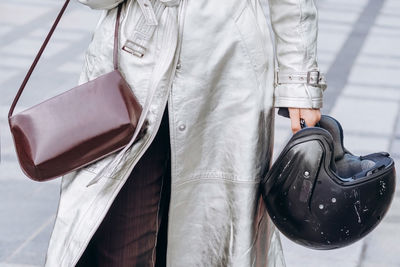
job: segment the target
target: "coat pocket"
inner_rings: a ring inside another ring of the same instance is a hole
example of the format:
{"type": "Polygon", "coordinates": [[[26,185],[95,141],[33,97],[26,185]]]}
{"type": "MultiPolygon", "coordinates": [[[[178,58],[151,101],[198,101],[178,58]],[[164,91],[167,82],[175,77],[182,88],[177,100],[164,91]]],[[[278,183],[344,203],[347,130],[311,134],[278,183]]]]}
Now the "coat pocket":
{"type": "Polygon", "coordinates": [[[267,45],[264,40],[265,40],[263,34],[258,25],[256,17],[252,10],[250,6],[246,3],[243,9],[233,18],[236,26],[236,28],[245,47],[246,52],[251,62],[251,64],[258,77],[264,72],[266,71],[267,67],[268,60],[267,55],[265,48],[267,45]]]}

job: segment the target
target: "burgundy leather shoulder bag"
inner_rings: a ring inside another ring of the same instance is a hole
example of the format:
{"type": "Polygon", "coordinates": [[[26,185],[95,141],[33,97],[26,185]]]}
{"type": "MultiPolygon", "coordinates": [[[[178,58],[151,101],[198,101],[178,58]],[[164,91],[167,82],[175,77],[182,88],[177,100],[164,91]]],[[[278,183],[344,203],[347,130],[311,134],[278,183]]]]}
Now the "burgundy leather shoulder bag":
{"type": "Polygon", "coordinates": [[[8,114],[8,120],[20,166],[25,174],[30,178],[37,181],[44,181],[60,176],[89,164],[121,149],[129,143],[135,131],[139,119],[142,112],[142,108],[128,84],[122,76],[118,69],[118,52],[119,24],[121,9],[121,4],[118,8],[115,26],[113,59],[114,70],[95,79],[62,93],[12,116],[16,104],[45,48],[65,10],[70,0],[66,1],[30,68],[15,97],[8,114]]]}

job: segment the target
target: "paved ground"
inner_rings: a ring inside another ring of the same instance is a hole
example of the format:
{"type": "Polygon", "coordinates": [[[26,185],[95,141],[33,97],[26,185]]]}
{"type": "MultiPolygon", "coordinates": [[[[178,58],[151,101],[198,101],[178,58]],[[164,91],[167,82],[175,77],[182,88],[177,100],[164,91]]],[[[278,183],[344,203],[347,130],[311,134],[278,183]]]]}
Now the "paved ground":
{"type": "MultiPolygon", "coordinates": [[[[386,150],[400,163],[400,84],[396,78],[400,75],[400,0],[360,0],[356,1],[334,0],[318,0],[320,21],[319,44],[319,61],[321,69],[328,73],[329,88],[326,92],[324,113],[332,115],[341,121],[346,134],[345,144],[353,153],[360,154],[386,150]]],[[[46,249],[53,224],[59,195],[59,180],[42,183],[32,182],[23,175],[18,166],[6,119],[9,107],[24,75],[62,2],[53,0],[0,0],[0,126],[1,148],[0,183],[0,267],[23,267],[43,265],[46,249]]],[[[84,49],[88,44],[99,13],[72,3],[38,69],[20,100],[16,112],[74,86],[80,70],[84,49]]],[[[359,242],[343,249],[331,251],[315,251],[303,248],[282,237],[286,259],[288,267],[327,267],[339,265],[343,267],[389,267],[400,266],[400,231],[400,198],[397,192],[389,213],[375,231],[359,242]]],[[[288,120],[277,117],[276,126],[276,154],[290,136],[288,120]]]]}

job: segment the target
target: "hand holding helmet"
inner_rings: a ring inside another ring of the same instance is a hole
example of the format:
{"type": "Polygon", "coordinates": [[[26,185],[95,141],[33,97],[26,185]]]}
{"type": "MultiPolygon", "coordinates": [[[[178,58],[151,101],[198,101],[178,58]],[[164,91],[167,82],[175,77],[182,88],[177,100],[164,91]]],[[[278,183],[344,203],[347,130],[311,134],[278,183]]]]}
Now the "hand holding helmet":
{"type": "Polygon", "coordinates": [[[339,122],[333,118],[323,115],[319,123],[319,127],[307,127],[299,131],[291,138],[262,182],[262,192],[267,209],[272,220],[280,231],[290,239],[304,246],[315,249],[332,249],[347,246],[361,239],[376,227],[388,210],[395,192],[395,168],[393,159],[385,152],[371,154],[364,156],[356,156],[349,152],[343,145],[343,131],[339,122]]]}
{"type": "Polygon", "coordinates": [[[295,133],[302,129],[301,128],[300,119],[303,119],[306,125],[311,126],[315,126],[321,118],[321,114],[320,109],[302,108],[288,108],[289,114],[291,121],[291,128],[293,133],[295,133]]]}

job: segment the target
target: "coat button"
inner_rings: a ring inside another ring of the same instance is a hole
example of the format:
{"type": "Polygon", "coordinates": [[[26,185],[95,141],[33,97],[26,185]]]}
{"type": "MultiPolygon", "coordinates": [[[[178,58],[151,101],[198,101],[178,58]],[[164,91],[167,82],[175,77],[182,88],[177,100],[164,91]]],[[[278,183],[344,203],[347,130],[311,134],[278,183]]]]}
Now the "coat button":
{"type": "Polygon", "coordinates": [[[178,128],[180,131],[184,131],[186,129],[186,125],[184,124],[180,124],[178,127],[178,128]]]}
{"type": "Polygon", "coordinates": [[[181,63],[179,59],[177,64],[176,67],[177,70],[181,69],[181,63]]]}

